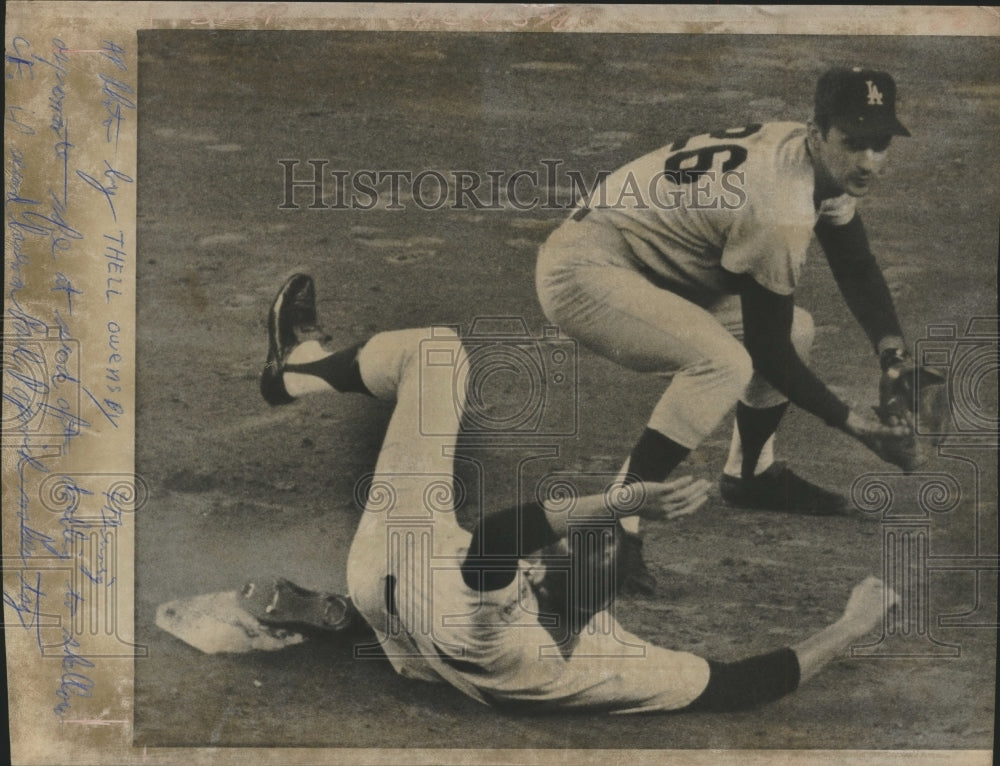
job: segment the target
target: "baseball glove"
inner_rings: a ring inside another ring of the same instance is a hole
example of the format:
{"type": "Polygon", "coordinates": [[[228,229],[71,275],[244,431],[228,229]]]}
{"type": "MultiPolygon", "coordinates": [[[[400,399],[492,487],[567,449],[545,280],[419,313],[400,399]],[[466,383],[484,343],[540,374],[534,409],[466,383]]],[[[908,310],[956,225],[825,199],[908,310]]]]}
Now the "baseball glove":
{"type": "Polygon", "coordinates": [[[913,432],[908,425],[890,425],[871,416],[866,417],[859,415],[856,421],[846,426],[845,430],[864,444],[881,459],[900,468],[906,473],[910,473],[925,461],[925,457],[919,450],[913,432]]]}
{"type": "Polygon", "coordinates": [[[909,472],[917,467],[927,459],[917,438],[917,431],[931,436],[931,444],[939,444],[942,438],[947,413],[946,378],[941,372],[933,368],[916,366],[909,354],[902,350],[890,349],[883,353],[881,360],[882,372],[879,383],[879,404],[874,410],[882,424],[891,427],[906,426],[910,433],[909,438],[897,443],[896,452],[889,460],[909,472]]]}

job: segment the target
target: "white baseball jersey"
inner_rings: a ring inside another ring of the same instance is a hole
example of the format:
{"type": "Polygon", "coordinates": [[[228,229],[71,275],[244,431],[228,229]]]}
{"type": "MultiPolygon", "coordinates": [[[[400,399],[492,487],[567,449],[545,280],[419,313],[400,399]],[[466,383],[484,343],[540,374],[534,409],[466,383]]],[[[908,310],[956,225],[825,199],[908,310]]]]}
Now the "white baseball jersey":
{"type": "Polygon", "coordinates": [[[611,174],[589,199],[590,208],[600,211],[597,220],[609,220],[626,238],[640,264],[683,293],[695,296],[733,292],[731,273],[751,275],[761,286],[782,295],[793,293],[816,222],[822,217],[836,224],[848,223],[855,214],[855,200],[847,195],[825,201],[817,208],[814,202],[814,175],[806,144],[806,126],[800,123],[776,122],[696,136],[680,140],[632,162],[611,174]]]}
{"type": "MultiPolygon", "coordinates": [[[[529,564],[520,560],[518,575],[505,587],[482,592],[466,583],[462,571],[472,536],[458,524],[451,502],[438,498],[442,485],[452,483],[453,453],[459,422],[451,376],[422,375],[422,360],[450,349],[457,369],[463,366],[464,351],[455,337],[426,329],[380,333],[369,340],[357,354],[364,385],[381,400],[397,400],[347,562],[348,589],[355,606],[376,633],[382,650],[402,676],[449,682],[470,696],[489,703],[539,702],[555,707],[626,712],[672,710],[685,706],[699,696],[709,681],[708,661],[692,654],[665,650],[646,643],[622,629],[608,611],[596,614],[567,659],[539,621],[537,600],[528,580],[529,564]]],[[[356,647],[357,656],[370,656],[368,647],[356,647]]]]}
{"type": "MultiPolygon", "coordinates": [[[[568,658],[563,656],[550,633],[539,622],[539,607],[523,563],[521,573],[508,587],[481,593],[465,584],[459,568],[442,558],[437,566],[423,559],[424,571],[414,562],[400,571],[395,594],[399,622],[390,634],[378,629],[384,649],[400,675],[428,680],[439,678],[488,703],[535,702],[562,709],[590,709],[626,713],[676,710],[694,701],[706,687],[709,675],[708,661],[695,655],[654,646],[625,631],[607,611],[594,616],[568,658]]],[[[454,561],[461,562],[465,550],[458,547],[454,561]]]]}

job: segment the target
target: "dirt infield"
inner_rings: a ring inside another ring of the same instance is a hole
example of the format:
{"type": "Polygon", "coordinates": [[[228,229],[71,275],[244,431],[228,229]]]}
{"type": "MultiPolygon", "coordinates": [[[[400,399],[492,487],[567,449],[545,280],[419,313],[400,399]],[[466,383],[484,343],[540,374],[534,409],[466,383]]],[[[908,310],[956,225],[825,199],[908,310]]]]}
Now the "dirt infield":
{"type": "MultiPolygon", "coordinates": [[[[454,690],[400,679],[385,662],[353,660],[352,637],[259,655],[203,656],[153,626],[155,607],[173,598],[232,588],[265,573],[281,574],[308,587],[343,590],[345,556],[359,515],[353,487],[372,468],[389,409],[362,397],[333,397],[271,410],[257,394],[268,305],[284,276],[299,268],[315,275],[323,324],[346,344],[386,328],[471,323],[477,316],[519,316],[537,337],[545,323],[532,285],[536,248],[565,216],[573,169],[589,180],[690,131],[809,116],[815,77],[827,66],[865,62],[896,74],[901,118],[914,137],[893,142],[890,173],[861,208],[911,342],[926,338],[928,325],[956,325],[959,342],[973,317],[995,315],[1000,164],[994,140],[1000,111],[1000,67],[993,40],[917,38],[164,32],[140,33],[137,469],[152,490],[137,523],[137,641],[149,646],[149,658],[136,661],[136,745],[247,745],[359,747],[989,749],[993,741],[997,573],[946,567],[948,558],[997,555],[996,449],[963,442],[942,449],[925,468],[961,488],[953,504],[910,521],[929,542],[917,627],[890,657],[839,660],[794,695],[757,712],[651,717],[557,716],[530,718],[489,710],[454,690]],[[398,209],[315,209],[305,186],[287,200],[283,160],[295,160],[298,180],[310,174],[309,160],[326,160],[322,169],[438,171],[450,182],[455,171],[539,172],[540,204],[457,209],[452,197],[433,210],[435,179],[429,175],[423,198],[401,194],[398,209]]],[[[623,598],[617,614],[627,628],[660,644],[725,660],[791,643],[837,617],[854,582],[882,570],[892,544],[884,514],[858,511],[852,518],[820,519],[731,510],[716,499],[691,519],[647,525],[646,552],[661,589],[653,598],[623,598]]],[[[614,473],[647,419],[665,381],[628,372],[581,349],[578,356],[578,426],[573,434],[458,449],[480,465],[478,492],[489,505],[515,502],[527,486],[518,461],[527,452],[555,445],[559,454],[533,462],[529,480],[547,471],[614,473]]],[[[818,329],[812,366],[847,400],[874,404],[878,364],[840,299],[819,250],[812,251],[798,302],[812,312],[818,329]]],[[[846,493],[865,474],[886,473],[897,503],[916,508],[901,477],[817,420],[793,409],[782,431],[779,453],[807,477],[846,493]]],[[[728,423],[691,456],[680,471],[715,479],[722,468],[731,427],[728,423]]],[[[995,366],[991,397],[979,403],[996,418],[995,366]]]]}

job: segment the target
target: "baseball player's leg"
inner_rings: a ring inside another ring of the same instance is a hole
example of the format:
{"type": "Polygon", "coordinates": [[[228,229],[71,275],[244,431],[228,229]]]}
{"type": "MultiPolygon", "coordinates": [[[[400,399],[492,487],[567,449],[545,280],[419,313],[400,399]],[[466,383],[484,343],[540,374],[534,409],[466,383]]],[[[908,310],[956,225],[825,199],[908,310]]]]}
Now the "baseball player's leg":
{"type": "Polygon", "coordinates": [[[437,367],[421,376],[420,353],[462,354],[461,344],[453,331],[422,329],[379,333],[364,343],[336,351],[316,320],[314,285],[310,277],[300,274],[288,279],[279,292],[269,314],[269,350],[267,364],[261,378],[261,392],[271,404],[285,404],[304,396],[325,392],[359,392],[396,403],[374,473],[363,487],[364,511],[348,557],[347,576],[350,595],[359,612],[375,630],[396,668],[407,675],[432,678],[398,626],[415,600],[409,597],[395,598],[401,590],[410,594],[409,581],[393,589],[405,572],[426,570],[431,562],[415,560],[444,551],[454,552],[468,535],[457,525],[452,504],[452,454],[464,401],[464,392],[452,385],[451,368],[437,367]],[[419,542],[415,552],[412,545],[393,546],[396,540],[419,542]]]}
{"type": "MultiPolygon", "coordinates": [[[[631,452],[626,467],[629,474],[646,481],[662,481],[716,425],[737,400],[752,376],[752,365],[742,345],[707,311],[677,295],[659,288],[634,269],[622,234],[610,228],[585,221],[565,225],[541,248],[537,273],[538,296],[547,317],[578,342],[607,358],[633,370],[672,375],[673,380],[653,412],[647,427],[631,452]]],[[[651,593],[653,582],[641,559],[641,542],[634,522],[623,537],[619,583],[623,589],[651,593]]]]}
{"type": "MultiPolygon", "coordinates": [[[[561,252],[577,243],[560,243],[557,247],[543,246],[539,261],[538,293],[546,316],[570,336],[597,353],[632,370],[668,375],[673,379],[651,415],[648,428],[630,455],[630,471],[643,480],[661,481],[689,450],[698,445],[715,427],[744,392],[753,374],[752,364],[742,344],[709,312],[676,294],[657,287],[631,266],[626,254],[627,244],[616,231],[603,233],[608,227],[593,225],[587,229],[588,254],[559,263],[561,252]]],[[[575,225],[586,228],[587,221],[575,225]]]]}
{"type": "MultiPolygon", "coordinates": [[[[766,471],[774,461],[774,434],[788,404],[787,398],[775,389],[761,376],[755,372],[737,406],[737,418],[725,471],[727,475],[752,477],[766,471]]],[[[800,358],[808,363],[814,336],[814,325],[811,315],[799,306],[794,309],[792,329],[792,344],[800,358]]],[[[733,296],[721,302],[721,306],[713,307],[713,312],[736,337],[742,338],[742,323],[738,296],[733,296]]]]}
{"type": "Polygon", "coordinates": [[[357,359],[362,379],[375,397],[396,402],[367,492],[363,513],[347,560],[348,589],[362,615],[376,631],[389,658],[400,673],[413,677],[433,678],[411,634],[420,630],[432,631],[429,590],[434,557],[457,557],[457,550],[468,543],[468,534],[458,526],[453,507],[453,452],[465,395],[451,384],[451,369],[422,369],[421,358],[438,353],[455,355],[463,353],[455,333],[424,329],[380,333],[359,349],[357,359]]]}
{"type": "Polygon", "coordinates": [[[384,513],[368,513],[369,508],[387,504],[370,498],[360,529],[374,523],[383,524],[393,516],[433,521],[436,533],[459,529],[454,512],[453,498],[441,483],[452,481],[454,447],[466,398],[462,387],[453,385],[453,365],[421,367],[421,359],[444,353],[454,360],[464,354],[458,335],[446,327],[385,332],[375,335],[358,350],[357,359],[360,375],[372,395],[395,404],[376,465],[372,480],[392,489],[391,507],[384,513]],[[428,501],[427,489],[441,492],[433,504],[428,501]]]}
{"type": "Polygon", "coordinates": [[[306,394],[323,391],[332,391],[369,393],[360,378],[356,359],[357,345],[334,352],[328,346],[332,340],[318,324],[315,302],[315,286],[311,276],[296,273],[283,284],[273,302],[268,315],[268,336],[269,344],[267,360],[259,381],[261,394],[268,403],[274,405],[287,404],[306,394]]]}
{"type": "MultiPolygon", "coordinates": [[[[842,497],[804,480],[794,474],[782,464],[776,463],[774,453],[775,433],[788,406],[787,398],[775,389],[758,373],[754,373],[736,408],[736,415],[729,453],[721,482],[723,496],[730,504],[743,507],[758,507],[829,513],[840,512],[846,504],[842,497]]],[[[797,305],[794,310],[791,337],[792,344],[799,357],[808,363],[815,333],[812,315],[797,305]]],[[[713,306],[711,312],[737,337],[742,337],[742,319],[739,298],[733,295],[713,306]]]]}

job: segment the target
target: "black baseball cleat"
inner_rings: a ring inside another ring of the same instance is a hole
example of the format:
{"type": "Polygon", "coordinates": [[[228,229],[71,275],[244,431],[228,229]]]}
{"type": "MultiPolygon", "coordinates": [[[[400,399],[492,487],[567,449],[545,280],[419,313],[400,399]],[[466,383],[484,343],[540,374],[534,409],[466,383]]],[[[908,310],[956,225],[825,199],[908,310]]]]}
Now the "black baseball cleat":
{"type": "Polygon", "coordinates": [[[262,623],[271,627],[321,632],[341,632],[356,624],[361,617],[349,597],[331,593],[321,593],[304,588],[284,578],[277,578],[272,581],[262,583],[248,582],[243,588],[240,595],[241,606],[262,623]]]}
{"type": "Polygon", "coordinates": [[[290,352],[300,342],[300,335],[303,331],[316,329],[315,285],[312,278],[304,274],[295,274],[284,283],[273,302],[268,315],[268,331],[269,343],[267,360],[260,378],[260,390],[264,399],[271,405],[287,404],[295,400],[288,394],[283,381],[285,363],[290,352]]]}
{"type": "Polygon", "coordinates": [[[616,592],[625,595],[639,595],[650,596],[656,591],[656,579],[649,570],[643,558],[643,539],[638,535],[620,530],[621,540],[616,559],[616,592]]]}
{"type": "Polygon", "coordinates": [[[824,489],[798,476],[782,462],[775,462],[767,470],[751,479],[739,478],[723,475],[720,481],[720,490],[722,498],[729,506],[757,510],[768,510],[806,515],[841,515],[847,512],[848,504],[845,498],[839,494],[824,489]]]}

